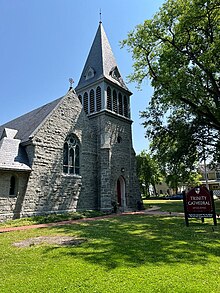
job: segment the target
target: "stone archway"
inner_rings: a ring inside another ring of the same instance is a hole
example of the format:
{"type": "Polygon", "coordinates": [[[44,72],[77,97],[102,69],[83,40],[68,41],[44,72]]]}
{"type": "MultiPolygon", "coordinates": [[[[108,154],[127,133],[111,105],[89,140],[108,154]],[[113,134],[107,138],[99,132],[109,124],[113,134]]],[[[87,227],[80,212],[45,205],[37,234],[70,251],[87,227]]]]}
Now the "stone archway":
{"type": "Polygon", "coordinates": [[[116,185],[117,191],[117,203],[119,207],[120,208],[125,209],[126,205],[125,190],[125,181],[123,177],[124,176],[120,176],[117,181],[117,187],[116,185]]]}

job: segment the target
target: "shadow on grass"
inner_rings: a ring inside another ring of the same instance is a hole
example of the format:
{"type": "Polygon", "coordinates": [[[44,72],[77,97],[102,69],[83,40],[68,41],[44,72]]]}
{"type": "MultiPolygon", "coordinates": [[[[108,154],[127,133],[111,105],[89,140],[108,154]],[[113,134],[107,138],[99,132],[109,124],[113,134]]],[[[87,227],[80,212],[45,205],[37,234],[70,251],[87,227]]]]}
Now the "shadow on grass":
{"type": "MultiPolygon", "coordinates": [[[[148,263],[152,263],[160,265],[167,264],[174,264],[178,262],[192,264],[205,264],[209,261],[209,257],[220,257],[220,234],[217,227],[214,228],[210,223],[206,224],[191,222],[190,227],[186,227],[182,218],[172,218],[137,216],[134,215],[94,221],[62,226],[49,229],[54,229],[62,234],[74,235],[78,235],[89,240],[79,247],[57,249],[55,256],[60,258],[64,254],[76,258],[82,259],[93,264],[98,264],[110,269],[123,266],[136,267],[148,263]]],[[[47,247],[44,252],[48,253],[55,248],[47,247]]]]}

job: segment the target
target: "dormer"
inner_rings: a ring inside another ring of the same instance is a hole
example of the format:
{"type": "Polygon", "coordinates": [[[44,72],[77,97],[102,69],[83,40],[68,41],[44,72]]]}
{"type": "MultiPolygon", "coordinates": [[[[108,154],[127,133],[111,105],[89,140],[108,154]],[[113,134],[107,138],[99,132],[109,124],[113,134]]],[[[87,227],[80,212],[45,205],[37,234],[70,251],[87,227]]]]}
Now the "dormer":
{"type": "Polygon", "coordinates": [[[94,77],[95,75],[95,71],[93,67],[89,67],[86,72],[85,75],[85,80],[88,80],[94,77]]]}
{"type": "Polygon", "coordinates": [[[4,128],[0,141],[0,170],[12,170],[27,171],[31,171],[25,149],[20,145],[20,140],[15,138],[16,135],[18,131],[14,129],[6,128],[4,128]]]}
{"type": "Polygon", "coordinates": [[[6,137],[6,138],[13,139],[14,139],[18,131],[18,130],[8,128],[4,128],[2,135],[0,139],[1,140],[6,137]]]}
{"type": "Polygon", "coordinates": [[[120,81],[121,76],[117,66],[115,66],[110,70],[109,74],[111,77],[118,81],[120,81]]]}

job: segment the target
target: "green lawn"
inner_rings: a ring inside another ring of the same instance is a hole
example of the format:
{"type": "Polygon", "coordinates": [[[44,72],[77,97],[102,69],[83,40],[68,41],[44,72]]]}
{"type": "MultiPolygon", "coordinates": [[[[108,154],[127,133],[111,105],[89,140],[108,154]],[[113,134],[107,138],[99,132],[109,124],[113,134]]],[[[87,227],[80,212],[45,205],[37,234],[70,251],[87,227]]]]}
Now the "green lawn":
{"type": "Polygon", "coordinates": [[[92,211],[76,212],[60,214],[52,214],[45,216],[36,216],[24,218],[22,218],[14,220],[9,220],[5,222],[1,222],[0,224],[0,228],[11,227],[27,226],[31,225],[40,224],[51,223],[63,221],[74,220],[85,218],[90,218],[102,216],[107,214],[100,211],[94,211],[90,210],[92,211]]]}
{"type": "MultiPolygon", "coordinates": [[[[150,207],[155,206],[160,207],[161,212],[162,211],[171,212],[184,212],[183,201],[181,200],[169,200],[160,199],[156,200],[144,200],[144,205],[146,209],[150,207]]],[[[220,214],[220,200],[215,200],[215,204],[216,214],[220,214]]]]}
{"type": "Polygon", "coordinates": [[[185,293],[208,292],[220,292],[220,229],[213,226],[211,220],[207,220],[204,225],[194,219],[190,223],[190,227],[186,227],[182,217],[166,217],[139,215],[130,215],[100,220],[78,223],[64,226],[13,232],[0,234],[0,265],[1,269],[0,292],[24,293],[45,292],[64,292],[107,293],[158,292],[181,292],[185,293]],[[36,245],[26,248],[18,248],[11,245],[15,242],[34,237],[48,235],[63,235],[78,236],[87,240],[82,245],[74,247],[60,247],[52,245],[36,245]]]}

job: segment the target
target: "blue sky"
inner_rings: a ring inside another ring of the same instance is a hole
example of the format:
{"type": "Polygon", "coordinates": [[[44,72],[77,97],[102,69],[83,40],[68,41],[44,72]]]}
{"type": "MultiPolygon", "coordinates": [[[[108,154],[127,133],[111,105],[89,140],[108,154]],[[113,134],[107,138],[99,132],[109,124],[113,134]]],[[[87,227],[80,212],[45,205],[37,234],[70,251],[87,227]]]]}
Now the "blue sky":
{"type": "MultiPolygon", "coordinates": [[[[0,0],[0,82],[1,86],[0,93],[0,125],[64,95],[68,91],[70,77],[74,78],[76,87],[78,81],[99,24],[99,12],[101,7],[103,24],[121,73],[125,81],[127,76],[132,72],[132,61],[131,54],[125,49],[120,48],[119,42],[127,37],[127,33],[146,19],[151,18],[165,0],[113,0],[109,1],[99,0],[0,0]]],[[[133,95],[131,99],[131,108],[133,123],[133,139],[134,147],[137,153],[148,147],[148,142],[145,137],[145,132],[139,117],[139,112],[145,109],[152,94],[151,82],[147,81],[143,84],[142,91],[138,91],[134,84],[127,84],[133,95]]]]}

